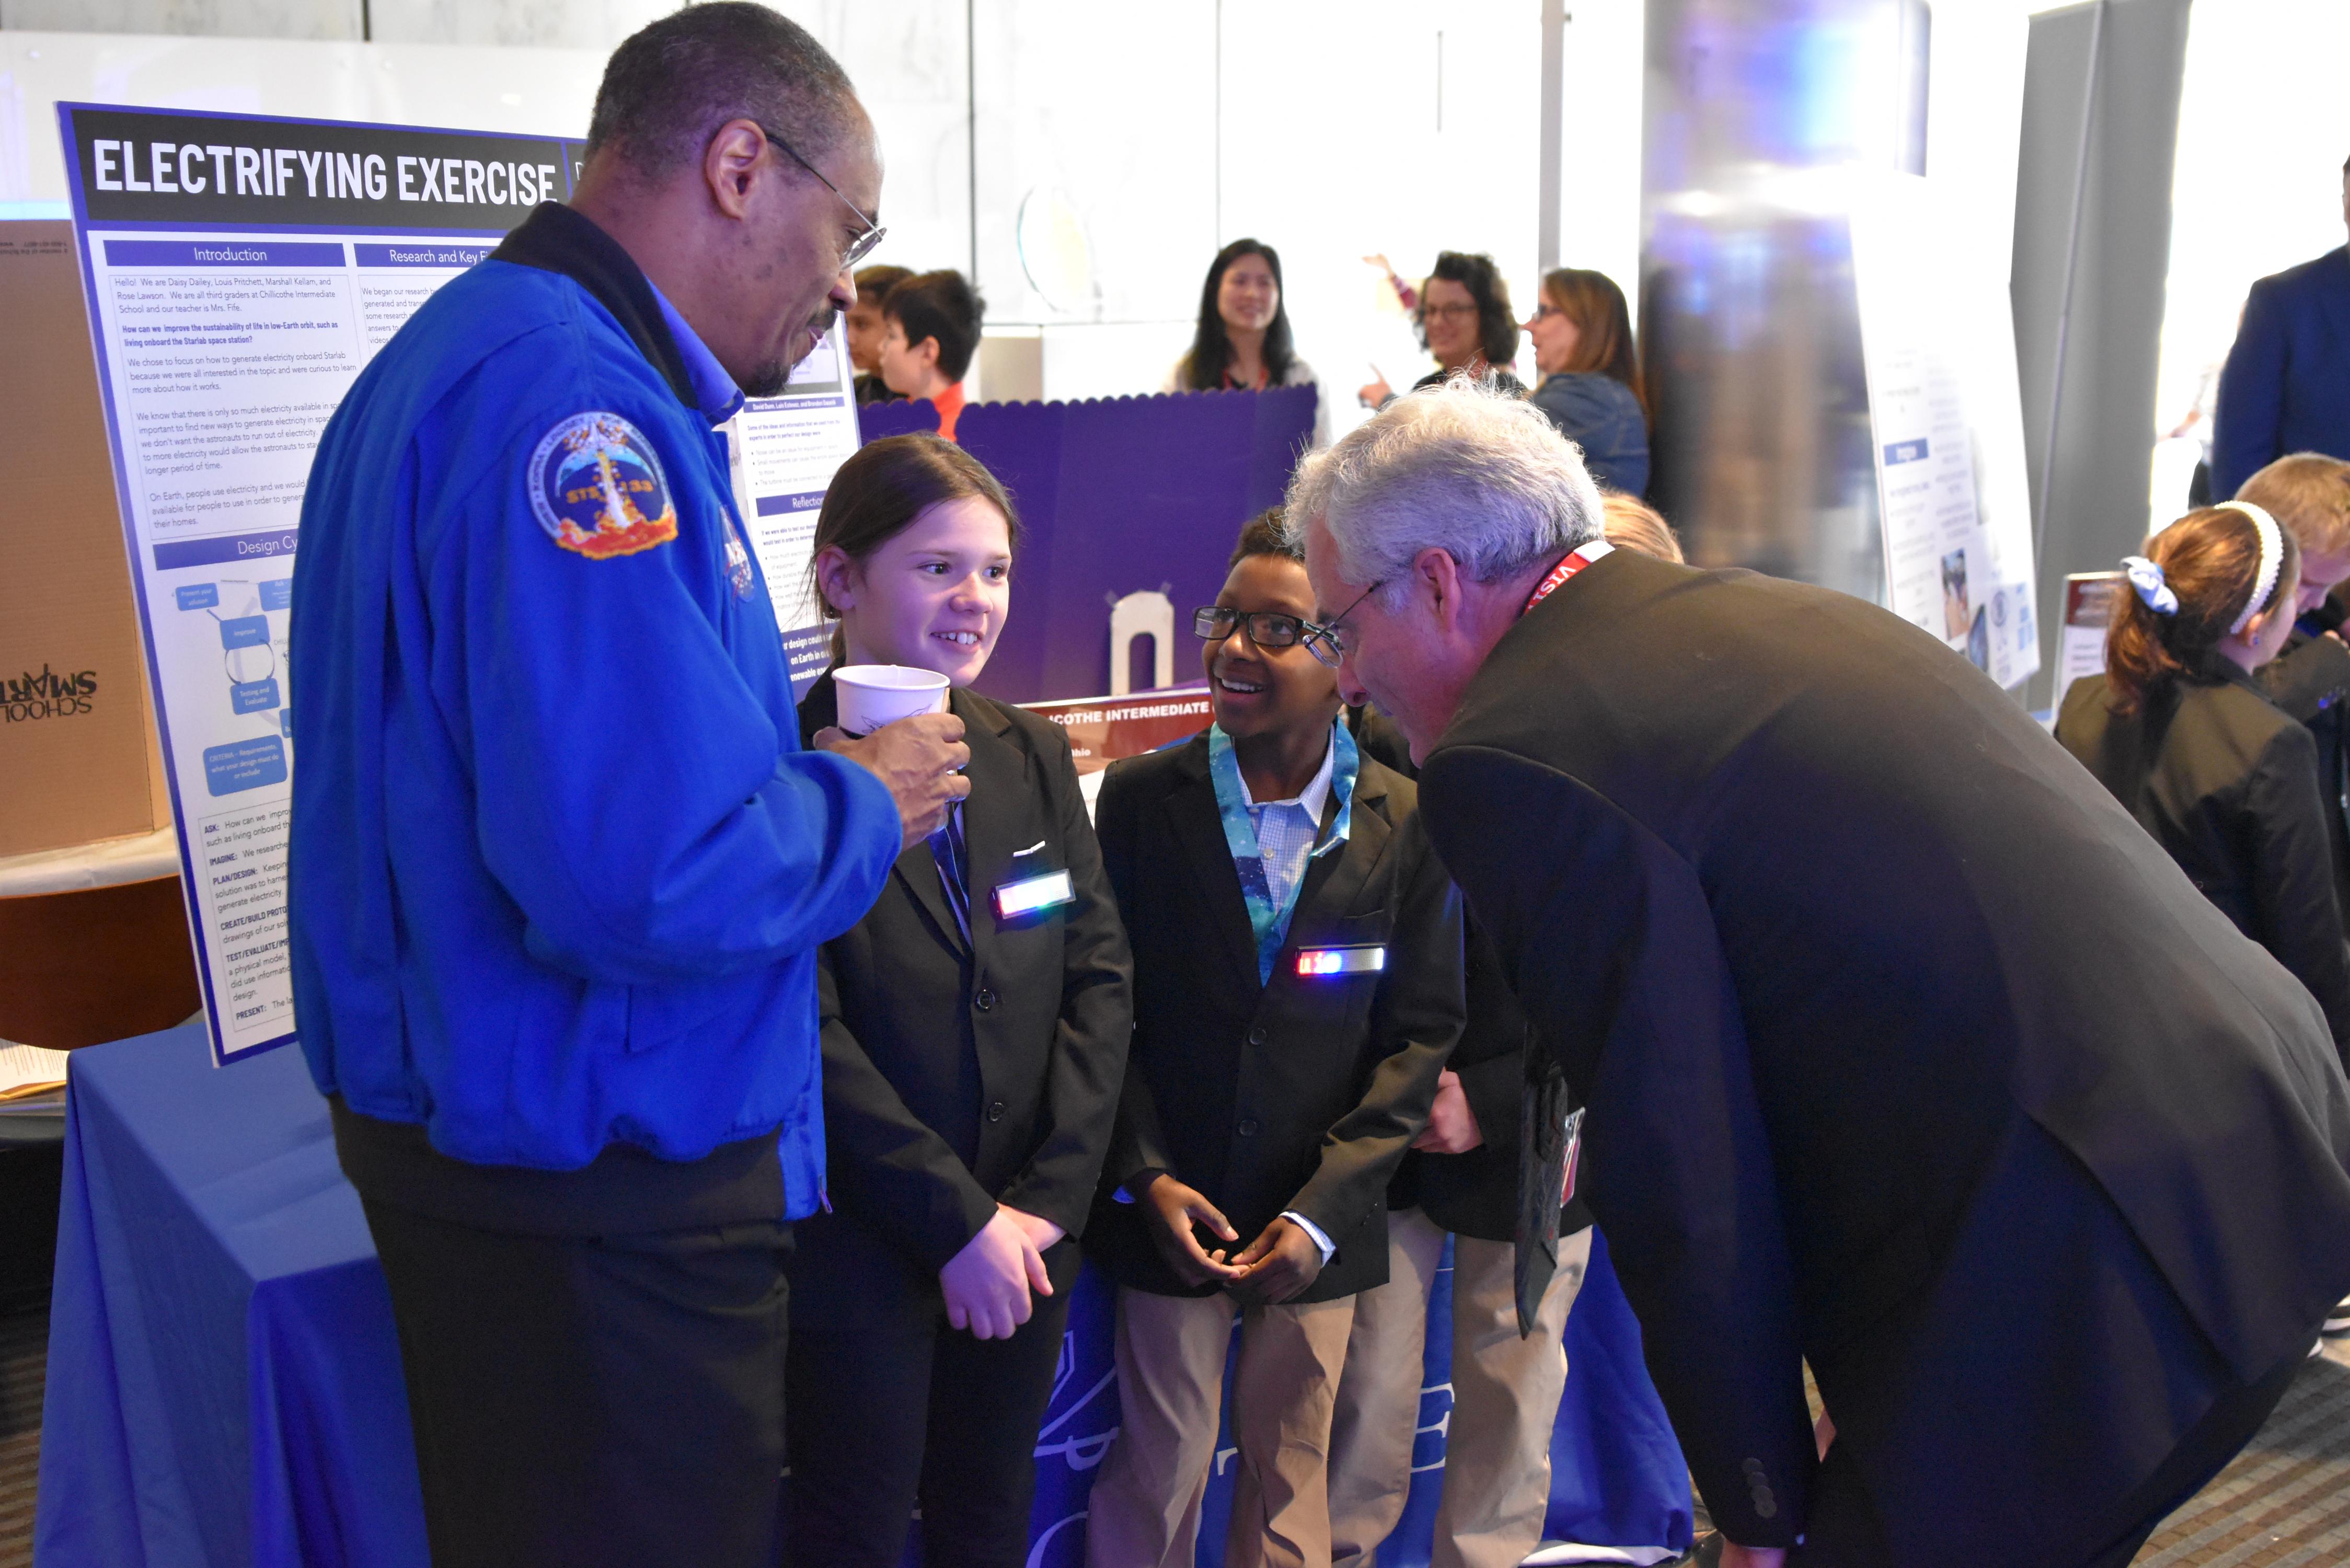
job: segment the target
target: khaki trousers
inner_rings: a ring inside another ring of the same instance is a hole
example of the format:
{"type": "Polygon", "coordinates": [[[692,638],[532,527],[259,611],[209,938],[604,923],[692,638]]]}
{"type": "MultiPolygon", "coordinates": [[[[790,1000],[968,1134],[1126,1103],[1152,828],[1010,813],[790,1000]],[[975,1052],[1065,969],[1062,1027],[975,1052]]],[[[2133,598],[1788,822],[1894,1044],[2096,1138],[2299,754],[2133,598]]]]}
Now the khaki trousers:
{"type": "Polygon", "coordinates": [[[1214,1463],[1225,1364],[1236,1309],[1243,1323],[1231,1422],[1238,1454],[1225,1562],[1235,1568],[1327,1568],[1331,1561],[1326,1466],[1332,1417],[1357,1298],[1309,1304],[1239,1307],[1231,1296],[1170,1297],[1119,1288],[1114,1347],[1122,1422],[1090,1492],[1087,1553],[1087,1568],[1193,1568],[1204,1491],[1214,1463]]]}
{"type": "MultiPolygon", "coordinates": [[[[1561,1342],[1568,1313],[1588,1264],[1588,1230],[1559,1241],[1559,1268],[1543,1297],[1534,1334],[1521,1340],[1517,1329],[1512,1244],[1456,1237],[1452,1284],[1452,1407],[1448,1428],[1441,1501],[1434,1532],[1431,1568],[1514,1568],[1540,1542],[1550,1490],[1549,1445],[1567,1370],[1561,1342]]],[[[1329,1508],[1336,1568],[1374,1568],[1376,1548],[1398,1524],[1409,1492],[1420,1398],[1428,1303],[1446,1233],[1417,1209],[1389,1214],[1389,1282],[1358,1295],[1333,1427],[1329,1508]]]]}

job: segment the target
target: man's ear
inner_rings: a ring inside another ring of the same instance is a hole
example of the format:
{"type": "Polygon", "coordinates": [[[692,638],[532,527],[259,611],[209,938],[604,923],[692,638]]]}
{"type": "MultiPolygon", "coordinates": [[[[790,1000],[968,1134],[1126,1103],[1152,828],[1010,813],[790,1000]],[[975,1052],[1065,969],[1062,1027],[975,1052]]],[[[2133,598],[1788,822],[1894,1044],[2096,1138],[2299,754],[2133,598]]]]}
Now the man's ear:
{"type": "Polygon", "coordinates": [[[940,341],[933,335],[910,346],[909,352],[925,372],[936,371],[941,351],[940,341]]]}
{"type": "Polygon", "coordinates": [[[767,158],[769,143],[763,130],[754,121],[740,118],[721,127],[706,146],[702,162],[702,173],[715,206],[728,218],[741,220],[747,213],[751,191],[760,177],[761,166],[767,158]]]}
{"type": "Polygon", "coordinates": [[[1416,597],[1424,597],[1440,631],[1448,634],[1457,627],[1467,610],[1462,596],[1464,585],[1457,562],[1443,549],[1432,546],[1420,550],[1412,561],[1411,575],[1416,597]]]}

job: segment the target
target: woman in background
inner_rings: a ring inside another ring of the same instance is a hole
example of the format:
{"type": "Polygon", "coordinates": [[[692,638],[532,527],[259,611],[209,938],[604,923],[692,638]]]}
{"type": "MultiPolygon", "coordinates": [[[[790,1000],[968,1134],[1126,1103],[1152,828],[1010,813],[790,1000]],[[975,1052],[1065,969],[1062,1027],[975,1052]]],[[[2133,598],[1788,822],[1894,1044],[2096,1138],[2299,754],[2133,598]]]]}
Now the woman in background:
{"type": "Polygon", "coordinates": [[[1531,398],[1559,430],[1582,449],[1586,468],[1601,487],[1636,495],[1645,493],[1649,472],[1648,413],[1625,296],[1605,274],[1587,269],[1557,268],[1544,276],[1541,300],[1527,327],[1541,379],[1531,398]]]}
{"type": "MultiPolygon", "coordinates": [[[[1518,348],[1520,330],[1512,308],[1505,282],[1490,254],[1440,252],[1434,268],[1416,296],[1416,317],[1420,341],[1436,360],[1438,369],[1416,381],[1414,389],[1440,383],[1457,374],[1491,378],[1504,389],[1523,395],[1525,389],[1511,368],[1518,348]]],[[[1358,397],[1366,407],[1381,407],[1396,394],[1382,375],[1359,389],[1358,397]]]]}
{"type": "MultiPolygon", "coordinates": [[[[971,794],[938,832],[901,855],[873,909],[820,951],[819,992],[828,1203],[795,1227],[786,1374],[791,1562],[802,1568],[897,1568],[918,1501],[927,1563],[1017,1568],[1026,1562],[1037,1431],[1053,1387],[1083,1229],[1108,1144],[1131,1031],[1128,950],[1075,773],[1070,744],[1059,725],[968,690],[986,665],[1008,610],[1015,519],[1003,487],[977,461],[942,439],[920,433],[875,441],[848,458],[828,486],[816,528],[813,577],[826,616],[837,619],[837,661],[910,666],[945,675],[970,750],[971,794]]],[[[828,670],[798,708],[807,740],[837,721],[838,692],[828,670]]]]}
{"type": "MultiPolygon", "coordinates": [[[[1317,379],[1311,367],[1295,354],[1284,292],[1280,259],[1273,247],[1252,238],[1241,238],[1225,246],[1212,261],[1202,287],[1193,344],[1170,369],[1161,392],[1247,389],[1315,385],[1317,379]]],[[[1317,390],[1314,445],[1327,444],[1329,420],[1317,390]]]]}
{"type": "Polygon", "coordinates": [[[2292,631],[2300,575],[2298,545],[2265,510],[2248,503],[2231,502],[2189,514],[2149,540],[2142,556],[2125,559],[2130,591],[2118,595],[2106,646],[2107,673],[2075,680],[2064,701],[2055,737],[2106,786],[2242,932],[2265,947],[2317,998],[2340,1049],[2350,1037],[2350,949],[2341,923],[2312,733],[2269,701],[2251,672],[2274,659],[2292,631]]]}

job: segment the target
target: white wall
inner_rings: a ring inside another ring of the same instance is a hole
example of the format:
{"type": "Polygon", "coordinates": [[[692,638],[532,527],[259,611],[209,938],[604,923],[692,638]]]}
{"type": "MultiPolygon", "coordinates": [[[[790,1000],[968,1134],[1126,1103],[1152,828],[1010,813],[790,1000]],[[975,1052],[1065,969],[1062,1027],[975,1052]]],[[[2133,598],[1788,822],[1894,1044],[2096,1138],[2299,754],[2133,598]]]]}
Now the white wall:
{"type": "MultiPolygon", "coordinates": [[[[2225,358],[2248,288],[2257,279],[2343,245],[2342,169],[2350,152],[2350,93],[2343,86],[2343,62],[2350,57],[2350,8],[2333,0],[2228,0],[2197,5],[2191,12],[2181,103],[2170,261],[2157,395],[2157,435],[2172,429],[2192,406],[2202,370],[2225,358]]],[[[2157,452],[2149,498],[2151,524],[2169,522],[2185,510],[2185,472],[2197,454],[2181,445],[2157,452]]]]}

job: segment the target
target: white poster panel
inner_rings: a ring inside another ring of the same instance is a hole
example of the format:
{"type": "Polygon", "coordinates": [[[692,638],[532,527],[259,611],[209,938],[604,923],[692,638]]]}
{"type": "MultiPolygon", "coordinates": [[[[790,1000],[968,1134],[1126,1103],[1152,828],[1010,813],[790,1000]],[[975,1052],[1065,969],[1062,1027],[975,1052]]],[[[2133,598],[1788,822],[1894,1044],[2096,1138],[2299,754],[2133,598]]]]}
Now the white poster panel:
{"type": "Polygon", "coordinates": [[[1851,231],[1862,344],[1870,402],[1889,603],[1894,612],[1942,638],[2007,688],[2016,686],[2040,667],[2031,520],[2012,323],[2003,277],[1975,275],[1926,179],[1887,173],[1870,179],[1855,201],[1851,231]]]}
{"type": "Polygon", "coordinates": [[[745,523],[781,628],[795,694],[803,694],[828,662],[830,631],[813,597],[810,576],[812,544],[819,509],[832,476],[861,442],[854,399],[854,375],[843,327],[837,321],[816,351],[794,369],[785,389],[776,397],[749,400],[727,427],[737,507],[745,523]]]}

